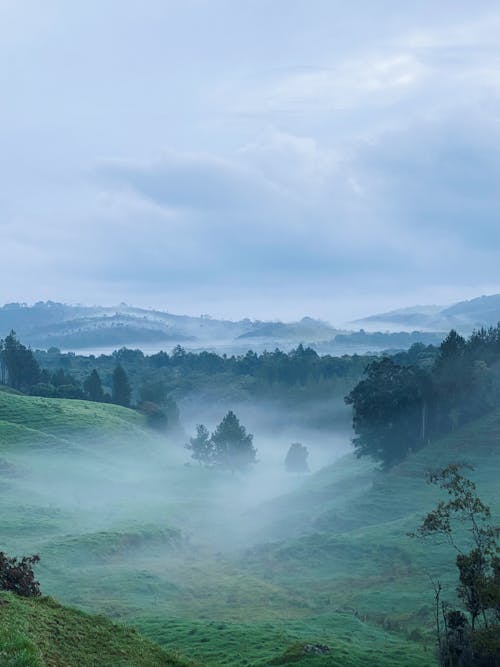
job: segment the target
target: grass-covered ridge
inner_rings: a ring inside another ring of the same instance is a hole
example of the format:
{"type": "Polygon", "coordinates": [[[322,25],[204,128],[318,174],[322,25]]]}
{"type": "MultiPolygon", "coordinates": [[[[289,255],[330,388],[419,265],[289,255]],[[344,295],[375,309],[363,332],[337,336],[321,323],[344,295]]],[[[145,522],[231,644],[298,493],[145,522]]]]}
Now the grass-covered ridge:
{"type": "Polygon", "coordinates": [[[0,664],[4,667],[93,667],[97,665],[104,667],[187,667],[188,663],[140,636],[135,630],[118,625],[101,616],[93,616],[62,606],[49,597],[35,598],[23,598],[4,592],[0,597],[0,664]]]}
{"type": "Polygon", "coordinates": [[[25,396],[0,385],[0,443],[14,443],[16,439],[49,444],[54,437],[66,438],[70,435],[85,436],[87,432],[103,436],[112,435],[124,430],[139,433],[144,425],[144,418],[135,411],[109,404],[96,403],[80,400],[59,399],[25,396]]]}

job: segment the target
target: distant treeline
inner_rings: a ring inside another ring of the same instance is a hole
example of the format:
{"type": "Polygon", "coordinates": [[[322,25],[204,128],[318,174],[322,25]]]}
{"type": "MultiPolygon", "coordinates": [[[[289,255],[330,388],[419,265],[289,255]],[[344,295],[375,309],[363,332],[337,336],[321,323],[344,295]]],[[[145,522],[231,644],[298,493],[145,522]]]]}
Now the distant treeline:
{"type": "Polygon", "coordinates": [[[422,343],[426,345],[439,345],[445,336],[442,333],[414,331],[410,332],[367,332],[362,329],[360,331],[347,334],[337,334],[335,338],[335,343],[346,345],[352,344],[357,345],[361,344],[367,346],[371,345],[375,348],[384,348],[388,349],[401,348],[407,349],[412,345],[416,343],[422,343]]]}
{"type": "Polygon", "coordinates": [[[125,370],[131,383],[133,400],[138,400],[141,389],[144,385],[161,385],[166,393],[177,399],[197,391],[212,396],[233,394],[239,398],[270,396],[274,397],[321,398],[334,395],[341,399],[360,379],[368,362],[375,358],[356,355],[339,357],[318,355],[313,349],[301,345],[287,353],[277,350],[260,354],[250,351],[243,355],[219,355],[209,351],[190,352],[178,346],[170,353],[162,352],[146,356],[142,351],[123,348],[110,355],[86,356],[60,352],[57,348],[50,348],[47,352],[35,351],[35,357],[40,366],[52,372],[62,369],[82,384],[93,369],[98,370],[104,386],[109,386],[114,367],[119,363],[125,370]]]}
{"type": "Polygon", "coordinates": [[[359,455],[369,455],[387,466],[403,459],[409,451],[420,448],[429,442],[486,413],[500,404],[500,325],[476,331],[466,340],[453,329],[438,348],[425,348],[433,354],[423,353],[419,346],[414,346],[407,352],[373,361],[368,366],[364,377],[346,397],[346,403],[353,406],[354,445],[359,455]]]}

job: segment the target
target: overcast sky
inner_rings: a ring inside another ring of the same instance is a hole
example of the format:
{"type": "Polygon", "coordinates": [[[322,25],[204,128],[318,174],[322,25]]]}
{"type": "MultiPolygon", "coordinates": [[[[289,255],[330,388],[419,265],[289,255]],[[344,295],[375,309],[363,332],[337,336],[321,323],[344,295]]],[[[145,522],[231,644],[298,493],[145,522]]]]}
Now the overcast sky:
{"type": "Polygon", "coordinates": [[[424,303],[444,303],[500,290],[500,11],[498,2],[448,0],[411,2],[377,0],[0,0],[0,228],[2,248],[0,302],[46,300],[109,304],[122,301],[183,313],[291,319],[310,314],[337,323],[394,307],[424,303]]]}

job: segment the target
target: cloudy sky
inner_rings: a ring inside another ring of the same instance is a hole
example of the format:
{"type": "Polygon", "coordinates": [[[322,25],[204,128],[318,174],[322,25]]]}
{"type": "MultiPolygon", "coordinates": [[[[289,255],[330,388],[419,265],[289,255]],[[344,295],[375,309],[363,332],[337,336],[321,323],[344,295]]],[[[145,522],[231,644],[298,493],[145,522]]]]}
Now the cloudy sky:
{"type": "Polygon", "coordinates": [[[291,319],[311,314],[337,323],[385,309],[418,303],[444,303],[500,290],[500,12],[498,2],[447,0],[408,3],[395,0],[35,0],[0,0],[0,302],[47,299],[108,304],[121,301],[191,314],[291,319]]]}

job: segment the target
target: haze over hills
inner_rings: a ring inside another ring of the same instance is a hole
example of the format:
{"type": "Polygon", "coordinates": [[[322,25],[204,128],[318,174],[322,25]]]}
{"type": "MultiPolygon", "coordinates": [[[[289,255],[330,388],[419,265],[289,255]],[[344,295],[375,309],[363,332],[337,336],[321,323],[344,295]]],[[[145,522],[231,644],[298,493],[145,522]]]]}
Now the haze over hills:
{"type": "Polygon", "coordinates": [[[368,327],[372,330],[388,329],[393,330],[413,330],[417,328],[426,331],[444,332],[454,328],[463,333],[469,333],[474,329],[482,327],[495,326],[500,320],[500,294],[485,295],[446,306],[431,305],[410,307],[373,315],[355,321],[355,324],[368,327]]]}
{"type": "Polygon", "coordinates": [[[288,351],[300,343],[313,346],[318,352],[339,355],[347,353],[409,348],[413,343],[438,344],[452,327],[464,334],[469,334],[473,329],[496,324],[500,319],[500,295],[489,295],[446,306],[414,306],[369,316],[355,322],[356,327],[363,327],[362,331],[342,330],[327,322],[307,317],[295,322],[267,321],[244,319],[237,321],[213,319],[208,315],[191,316],[132,306],[122,303],[116,306],[95,306],[71,305],[49,301],[32,304],[9,303],[0,308],[0,337],[4,337],[12,328],[24,342],[34,348],[45,349],[52,347],[85,353],[108,352],[121,347],[139,347],[150,352],[172,348],[177,345],[196,350],[206,349],[233,354],[245,353],[250,348],[256,351],[271,350],[277,347],[288,351]]]}
{"type": "Polygon", "coordinates": [[[333,338],[338,331],[327,323],[307,317],[298,322],[291,323],[254,321],[247,319],[236,321],[213,319],[206,315],[198,317],[173,314],[157,310],[134,307],[123,304],[111,307],[70,305],[48,301],[38,302],[31,306],[17,303],[7,304],[0,308],[0,337],[5,336],[12,328],[28,344],[35,348],[47,348],[54,346],[67,350],[92,350],[96,348],[117,348],[123,346],[137,346],[172,347],[178,344],[193,348],[219,347],[225,343],[241,340],[240,347],[246,351],[250,345],[246,338],[252,341],[252,347],[283,343],[297,344],[302,341],[314,342],[333,338]]]}

